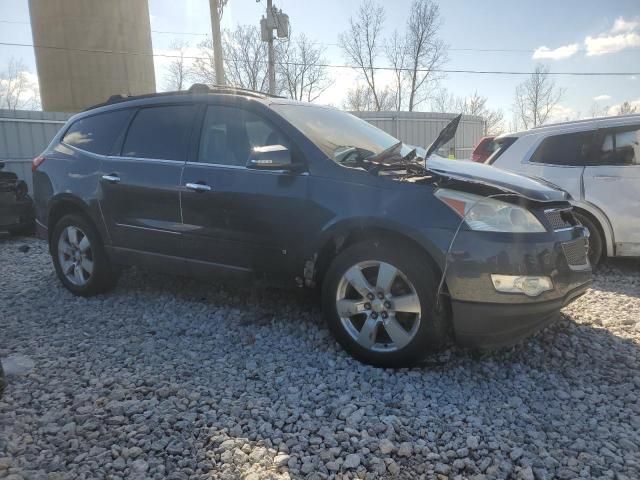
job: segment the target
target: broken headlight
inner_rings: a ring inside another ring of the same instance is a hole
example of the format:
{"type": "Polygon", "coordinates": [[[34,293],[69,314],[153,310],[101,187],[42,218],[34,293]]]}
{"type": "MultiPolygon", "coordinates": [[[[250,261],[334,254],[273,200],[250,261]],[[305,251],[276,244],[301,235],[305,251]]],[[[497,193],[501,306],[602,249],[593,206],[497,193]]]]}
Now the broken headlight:
{"type": "Polygon", "coordinates": [[[458,214],[471,229],[477,231],[524,233],[546,232],[545,228],[531,212],[525,208],[492,198],[449,189],[438,189],[434,195],[458,214]]]}

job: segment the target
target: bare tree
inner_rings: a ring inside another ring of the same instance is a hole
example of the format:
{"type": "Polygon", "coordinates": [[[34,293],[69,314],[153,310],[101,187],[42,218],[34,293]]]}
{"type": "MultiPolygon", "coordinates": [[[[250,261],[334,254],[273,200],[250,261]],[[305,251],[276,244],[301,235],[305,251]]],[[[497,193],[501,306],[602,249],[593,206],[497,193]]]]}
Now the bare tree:
{"type": "Polygon", "coordinates": [[[381,42],[381,34],[385,16],[384,9],[370,0],[364,0],[360,5],[356,16],[349,19],[349,28],[339,36],[339,43],[346,57],[355,64],[363,77],[373,100],[374,110],[381,111],[382,107],[380,100],[380,92],[376,84],[376,63],[381,42]]]}
{"type": "Polygon", "coordinates": [[[23,109],[36,109],[40,107],[40,101],[39,90],[37,82],[30,77],[28,69],[21,59],[17,59],[12,57],[9,60],[5,69],[0,74],[0,108],[4,108],[12,110],[23,109]]]}
{"type": "Polygon", "coordinates": [[[178,90],[183,90],[187,87],[187,83],[191,76],[191,72],[186,58],[185,58],[189,43],[182,40],[176,39],[171,42],[170,48],[174,53],[175,58],[173,58],[167,67],[167,71],[165,75],[165,89],[171,91],[178,90]]]}
{"type": "Polygon", "coordinates": [[[434,71],[446,61],[446,54],[447,46],[437,37],[441,24],[440,14],[438,5],[432,0],[414,0],[411,7],[411,12],[407,24],[407,30],[405,44],[408,51],[410,84],[409,91],[408,110],[413,111],[417,106],[428,98],[429,94],[425,91],[430,82],[437,79],[437,75],[434,71]]]}
{"type": "Polygon", "coordinates": [[[280,91],[293,99],[311,102],[315,100],[330,86],[326,64],[326,60],[323,58],[324,48],[316,47],[304,34],[294,37],[290,35],[290,41],[282,43],[276,52],[276,72],[279,78],[280,91]]]}
{"type": "Polygon", "coordinates": [[[532,128],[543,124],[547,121],[554,107],[558,105],[564,94],[565,90],[556,86],[555,82],[549,75],[549,68],[539,64],[529,78],[516,87],[514,102],[514,114],[517,121],[520,124],[526,129],[532,128]]]}
{"type": "Polygon", "coordinates": [[[371,90],[368,85],[359,84],[352,89],[348,90],[346,99],[343,103],[343,109],[351,111],[391,111],[395,109],[395,105],[396,97],[395,92],[388,88],[378,92],[378,103],[377,105],[371,90]]]}
{"type": "Polygon", "coordinates": [[[462,99],[458,99],[457,104],[458,106],[456,110],[464,114],[482,117],[485,123],[485,135],[496,135],[504,132],[504,113],[498,109],[494,110],[487,107],[487,97],[479,95],[477,91],[471,95],[462,99]]]}
{"type": "Polygon", "coordinates": [[[394,76],[395,102],[395,109],[398,111],[402,110],[404,98],[404,87],[407,77],[408,51],[406,47],[406,39],[395,30],[390,40],[385,47],[386,57],[393,68],[394,76]]]}
{"type": "Polygon", "coordinates": [[[633,106],[627,101],[626,101],[620,105],[617,110],[616,115],[624,115],[636,113],[638,110],[637,106],[633,106]]]}
{"type": "MultiPolygon", "coordinates": [[[[222,44],[225,68],[226,83],[230,85],[253,90],[266,92],[268,88],[267,44],[261,40],[260,30],[256,26],[246,25],[239,25],[233,30],[223,32],[222,44]]],[[[214,84],[221,83],[216,81],[213,47],[211,39],[209,37],[198,45],[200,51],[199,58],[195,60],[192,72],[193,78],[202,83],[214,84]]]]}
{"type": "Polygon", "coordinates": [[[608,111],[609,111],[611,107],[609,105],[603,106],[597,103],[598,102],[593,102],[591,106],[589,111],[589,115],[591,118],[604,117],[608,115],[608,111]]]}
{"type": "Polygon", "coordinates": [[[434,96],[431,101],[431,107],[434,111],[442,113],[461,113],[481,117],[485,123],[485,135],[496,135],[504,132],[504,114],[502,110],[489,108],[488,104],[488,98],[479,94],[477,91],[466,97],[457,97],[449,92],[445,89],[440,89],[434,96]]]}
{"type": "Polygon", "coordinates": [[[432,97],[430,107],[432,111],[440,113],[452,113],[456,111],[459,103],[457,98],[446,89],[442,88],[437,91],[432,97]]]}
{"type": "Polygon", "coordinates": [[[199,50],[198,58],[196,58],[190,73],[191,77],[196,81],[201,83],[213,85],[218,83],[216,80],[214,55],[213,48],[213,44],[211,38],[207,38],[197,45],[199,50]]]}

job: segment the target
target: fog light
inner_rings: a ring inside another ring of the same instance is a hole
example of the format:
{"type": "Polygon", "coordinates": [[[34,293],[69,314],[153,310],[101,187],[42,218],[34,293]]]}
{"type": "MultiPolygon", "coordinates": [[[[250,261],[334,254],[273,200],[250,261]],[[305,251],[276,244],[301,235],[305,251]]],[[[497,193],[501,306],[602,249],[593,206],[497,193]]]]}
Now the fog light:
{"type": "Polygon", "coordinates": [[[516,276],[492,274],[491,278],[495,289],[500,292],[511,293],[523,293],[528,296],[535,297],[546,291],[553,290],[553,284],[551,278],[546,276],[516,276]]]}

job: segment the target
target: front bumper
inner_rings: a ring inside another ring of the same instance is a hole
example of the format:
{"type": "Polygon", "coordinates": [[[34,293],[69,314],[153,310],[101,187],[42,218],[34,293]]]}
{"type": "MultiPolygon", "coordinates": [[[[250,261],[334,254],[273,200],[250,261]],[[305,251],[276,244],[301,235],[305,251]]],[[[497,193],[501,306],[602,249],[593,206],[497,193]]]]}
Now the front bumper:
{"type": "Polygon", "coordinates": [[[568,252],[567,245],[572,245],[584,238],[584,232],[579,226],[562,232],[512,235],[500,233],[461,231],[450,253],[446,279],[451,301],[454,334],[458,344],[480,348],[492,348],[514,344],[545,326],[556,317],[560,309],[586,292],[591,284],[592,274],[590,265],[575,267],[575,261],[568,252]],[[552,279],[554,289],[535,297],[529,297],[520,293],[505,293],[496,291],[491,280],[491,274],[547,276],[552,279]]]}

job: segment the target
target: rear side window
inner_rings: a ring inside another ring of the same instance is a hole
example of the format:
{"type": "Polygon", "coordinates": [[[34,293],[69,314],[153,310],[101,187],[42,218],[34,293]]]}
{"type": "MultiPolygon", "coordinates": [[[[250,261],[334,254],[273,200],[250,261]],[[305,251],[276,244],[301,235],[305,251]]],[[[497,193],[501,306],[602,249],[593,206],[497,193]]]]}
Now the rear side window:
{"type": "Polygon", "coordinates": [[[513,137],[505,137],[492,142],[495,146],[492,154],[487,159],[484,163],[491,165],[518,139],[513,137]]]}
{"type": "Polygon", "coordinates": [[[62,140],[62,142],[68,145],[97,154],[106,155],[110,154],[118,137],[123,130],[132,112],[128,109],[126,110],[120,110],[97,114],[80,119],[74,122],[67,131],[62,140]]]}
{"type": "Polygon", "coordinates": [[[188,105],[169,105],[165,106],[150,107],[139,110],[132,122],[126,136],[122,151],[123,156],[130,157],[186,161],[188,151],[191,129],[195,112],[195,107],[188,105]]]}
{"type": "Polygon", "coordinates": [[[606,165],[636,165],[640,164],[640,126],[635,128],[615,131],[605,131],[603,139],[596,162],[597,164],[606,165]]]}
{"type": "Polygon", "coordinates": [[[581,166],[589,164],[589,160],[593,141],[593,132],[581,132],[552,136],[544,139],[532,156],[529,162],[565,166],[581,166]]]}

